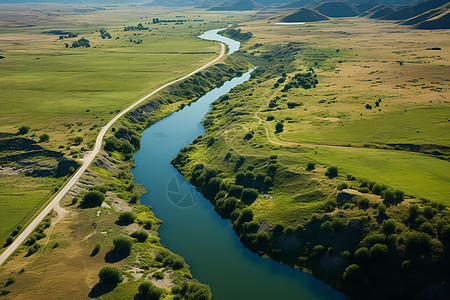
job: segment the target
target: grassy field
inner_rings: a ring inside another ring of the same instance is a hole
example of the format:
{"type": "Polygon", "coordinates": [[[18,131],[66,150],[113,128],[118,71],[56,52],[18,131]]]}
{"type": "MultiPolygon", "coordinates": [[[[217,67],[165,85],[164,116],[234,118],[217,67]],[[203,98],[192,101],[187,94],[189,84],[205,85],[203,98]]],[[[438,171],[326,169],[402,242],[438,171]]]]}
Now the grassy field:
{"type": "MultiPolygon", "coordinates": [[[[13,138],[21,125],[30,126],[30,132],[19,137],[37,141],[44,132],[50,136],[49,141],[38,144],[45,149],[60,152],[68,158],[78,159],[92,146],[100,127],[105,124],[119,111],[160,85],[183,75],[214,58],[220,48],[216,42],[198,40],[197,36],[206,30],[219,27],[240,20],[246,16],[207,15],[194,11],[187,14],[174,10],[170,13],[151,8],[124,6],[86,12],[79,12],[80,6],[21,6],[7,5],[2,7],[0,26],[0,55],[4,57],[0,62],[1,73],[0,78],[0,127],[1,139],[13,138]],[[91,48],[66,48],[64,43],[71,44],[82,37],[90,41],[91,48]],[[150,24],[155,16],[164,19],[177,19],[190,20],[180,24],[170,23],[150,24]],[[77,33],[79,37],[59,39],[59,34],[47,33],[55,30],[77,33]],[[137,26],[139,22],[150,29],[139,31],[124,31],[125,26],[137,26]],[[100,29],[105,29],[113,38],[101,39],[100,29]],[[71,140],[75,137],[83,138],[82,143],[76,144],[71,140]]],[[[0,188],[1,214],[0,244],[17,226],[22,225],[48,200],[50,195],[61,185],[65,178],[23,176],[1,168],[0,173],[2,184],[0,188]]],[[[24,161],[11,158],[0,166],[20,170],[24,165],[24,161]]],[[[14,152],[8,150],[2,151],[0,157],[28,152],[25,147],[14,152]]],[[[27,162],[37,163],[42,157],[30,157],[27,162]]]]}

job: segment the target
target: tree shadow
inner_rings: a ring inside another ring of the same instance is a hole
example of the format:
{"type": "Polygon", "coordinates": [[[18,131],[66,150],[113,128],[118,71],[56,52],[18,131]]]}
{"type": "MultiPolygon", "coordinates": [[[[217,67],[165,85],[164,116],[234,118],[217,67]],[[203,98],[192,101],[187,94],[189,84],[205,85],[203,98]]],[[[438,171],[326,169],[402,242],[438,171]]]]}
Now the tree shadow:
{"type": "Polygon", "coordinates": [[[89,294],[87,295],[91,298],[97,298],[105,294],[110,292],[116,288],[117,284],[105,283],[97,283],[91,290],[89,294]]]}
{"type": "Polygon", "coordinates": [[[116,225],[121,226],[127,226],[133,223],[134,222],[119,220],[118,219],[115,223],[116,225]]]}
{"type": "Polygon", "coordinates": [[[88,208],[101,207],[101,205],[90,203],[89,203],[82,201],[78,206],[77,208],[86,209],[88,208]]]}
{"type": "Polygon", "coordinates": [[[130,254],[122,253],[114,251],[111,250],[105,254],[105,262],[110,263],[115,263],[120,261],[127,257],[130,254]]]}

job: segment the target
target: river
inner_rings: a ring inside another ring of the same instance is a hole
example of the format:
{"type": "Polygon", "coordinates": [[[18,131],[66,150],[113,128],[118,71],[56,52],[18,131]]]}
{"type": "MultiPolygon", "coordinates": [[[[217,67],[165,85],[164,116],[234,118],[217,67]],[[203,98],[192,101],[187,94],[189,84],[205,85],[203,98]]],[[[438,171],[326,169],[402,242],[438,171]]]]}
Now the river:
{"type": "MultiPolygon", "coordinates": [[[[230,221],[222,219],[214,210],[213,206],[187,181],[178,172],[170,163],[180,149],[188,145],[198,136],[204,134],[204,129],[200,122],[210,109],[210,104],[232,89],[250,78],[251,70],[241,76],[233,78],[219,87],[212,90],[190,105],[155,123],[142,133],[140,150],[135,153],[136,168],[132,170],[136,181],[148,189],[148,193],[141,197],[141,203],[150,206],[157,217],[164,221],[158,233],[163,245],[174,252],[183,256],[190,266],[193,276],[211,287],[213,299],[223,300],[324,299],[344,299],[343,295],[310,275],[290,267],[278,263],[270,259],[264,259],[244,247],[232,229],[230,221]]],[[[204,33],[201,37],[211,40],[219,40],[226,43],[230,52],[239,49],[237,42],[218,35],[218,29],[204,33]]]]}

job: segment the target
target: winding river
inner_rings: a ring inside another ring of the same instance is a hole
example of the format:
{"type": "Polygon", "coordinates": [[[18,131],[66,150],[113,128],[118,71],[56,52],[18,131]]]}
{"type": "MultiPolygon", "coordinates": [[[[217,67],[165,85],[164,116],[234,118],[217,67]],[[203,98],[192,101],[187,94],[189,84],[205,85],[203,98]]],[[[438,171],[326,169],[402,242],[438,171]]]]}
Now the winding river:
{"type": "MultiPolygon", "coordinates": [[[[232,229],[230,221],[222,219],[214,210],[213,206],[187,181],[179,173],[170,163],[180,149],[188,145],[198,136],[204,134],[204,130],[200,122],[210,109],[210,104],[232,89],[250,78],[251,70],[241,76],[233,78],[219,87],[212,90],[190,105],[157,122],[143,132],[140,150],[135,153],[135,162],[137,166],[133,171],[136,180],[148,189],[148,193],[142,196],[141,203],[151,206],[157,217],[164,221],[158,233],[164,246],[184,257],[190,266],[193,276],[211,287],[214,299],[218,300],[313,299],[344,299],[344,296],[312,276],[269,259],[264,259],[244,247],[232,229]]],[[[217,29],[204,33],[201,38],[226,42],[230,53],[239,49],[239,43],[219,35],[217,29]]]]}

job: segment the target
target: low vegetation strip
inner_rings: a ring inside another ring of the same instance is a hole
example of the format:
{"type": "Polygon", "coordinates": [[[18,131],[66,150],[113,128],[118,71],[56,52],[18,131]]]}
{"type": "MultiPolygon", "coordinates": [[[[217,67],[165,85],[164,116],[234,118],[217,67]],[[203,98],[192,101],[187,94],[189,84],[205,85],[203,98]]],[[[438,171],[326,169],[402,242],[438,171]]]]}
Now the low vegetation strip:
{"type": "Polygon", "coordinates": [[[55,206],[59,205],[59,202],[79,179],[84,172],[90,165],[101,149],[103,140],[105,134],[117,120],[137,106],[145,101],[160,91],[173,84],[179,82],[212,65],[221,59],[225,53],[225,46],[221,43],[221,48],[219,56],[212,61],[206,64],[192,72],[180,78],[170,82],[158,88],[140,99],[122,111],[103,127],[97,137],[94,149],[87,156],[83,158],[83,163],[80,168],[76,171],[60,191],[51,201],[34,219],[10,245],[0,256],[0,265],[4,263],[7,258],[18,248],[45,217],[47,215],[53,210],[55,206]]]}

